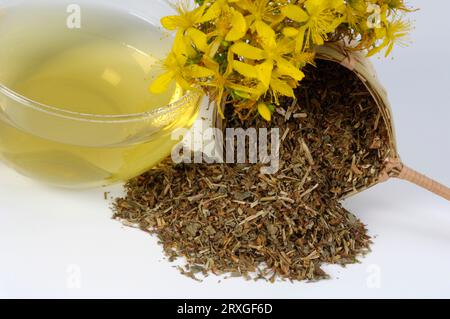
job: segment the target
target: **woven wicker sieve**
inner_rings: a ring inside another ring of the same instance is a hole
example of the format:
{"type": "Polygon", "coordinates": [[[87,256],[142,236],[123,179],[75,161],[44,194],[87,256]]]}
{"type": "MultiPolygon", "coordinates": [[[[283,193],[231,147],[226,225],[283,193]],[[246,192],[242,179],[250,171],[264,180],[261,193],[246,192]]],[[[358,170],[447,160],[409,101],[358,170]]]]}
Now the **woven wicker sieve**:
{"type": "Polygon", "coordinates": [[[411,182],[432,192],[450,201],[450,188],[443,185],[417,172],[403,164],[398,153],[394,125],[391,111],[391,107],[387,97],[387,93],[379,82],[375,71],[370,61],[362,53],[345,49],[343,45],[339,43],[336,43],[317,48],[317,58],[334,62],[339,63],[355,73],[358,77],[364,83],[375,100],[387,128],[390,148],[388,158],[386,158],[384,168],[376,182],[363,188],[344,194],[344,198],[357,194],[375,185],[386,181],[392,178],[399,178],[411,182]]]}

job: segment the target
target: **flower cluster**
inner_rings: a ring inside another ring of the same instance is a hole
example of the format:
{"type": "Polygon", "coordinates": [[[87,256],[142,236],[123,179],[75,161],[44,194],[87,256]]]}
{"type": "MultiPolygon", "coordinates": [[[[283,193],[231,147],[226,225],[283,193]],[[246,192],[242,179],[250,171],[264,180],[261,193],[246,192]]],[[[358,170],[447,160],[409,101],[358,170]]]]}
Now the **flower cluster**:
{"type": "Polygon", "coordinates": [[[176,32],[172,50],[164,62],[165,72],[154,81],[150,88],[152,93],[164,92],[174,79],[184,89],[202,88],[221,106],[228,102],[233,103],[234,108],[241,118],[246,118],[257,110],[263,118],[269,121],[280,96],[294,97],[294,91],[304,76],[302,69],[308,63],[314,63],[314,48],[330,41],[345,39],[353,49],[366,51],[369,56],[384,50],[386,56],[390,54],[395,43],[402,43],[410,28],[410,24],[404,20],[404,13],[410,11],[404,0],[208,0],[195,0],[196,4],[192,4],[187,0],[176,5],[178,15],[165,17],[160,21],[166,29],[176,32]]]}

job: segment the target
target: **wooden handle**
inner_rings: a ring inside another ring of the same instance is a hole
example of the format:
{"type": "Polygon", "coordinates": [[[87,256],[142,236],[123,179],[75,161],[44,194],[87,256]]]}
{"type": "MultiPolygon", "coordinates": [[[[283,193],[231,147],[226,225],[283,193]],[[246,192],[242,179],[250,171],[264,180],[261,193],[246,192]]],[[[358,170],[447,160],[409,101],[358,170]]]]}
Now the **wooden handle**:
{"type": "Polygon", "coordinates": [[[450,201],[450,188],[447,187],[435,181],[424,175],[419,173],[403,164],[400,173],[396,177],[408,181],[426,189],[450,201]]]}

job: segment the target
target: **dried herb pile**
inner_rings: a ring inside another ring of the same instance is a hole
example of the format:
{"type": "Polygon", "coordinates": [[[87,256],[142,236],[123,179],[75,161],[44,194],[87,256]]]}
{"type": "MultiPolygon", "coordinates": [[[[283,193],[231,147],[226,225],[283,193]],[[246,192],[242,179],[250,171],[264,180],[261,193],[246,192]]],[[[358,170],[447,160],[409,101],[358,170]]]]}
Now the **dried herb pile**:
{"type": "Polygon", "coordinates": [[[390,146],[386,123],[382,117],[373,98],[362,81],[352,72],[342,66],[330,61],[318,60],[317,68],[309,67],[306,71],[307,76],[305,80],[295,93],[301,110],[308,115],[307,120],[301,120],[303,138],[310,149],[312,158],[317,162],[319,171],[327,177],[329,190],[338,198],[375,184],[379,177],[386,158],[393,155],[390,146]]]}
{"type": "MultiPolygon", "coordinates": [[[[364,86],[351,72],[332,62],[319,61],[317,67],[309,67],[305,70],[306,78],[296,93],[299,102],[287,99],[282,102],[286,107],[277,109],[270,126],[279,127],[283,138],[281,149],[281,169],[276,175],[260,175],[260,165],[220,165],[173,165],[168,161],[159,167],[131,181],[126,185],[127,195],[115,201],[115,218],[158,236],[166,254],[172,260],[185,256],[186,263],[181,272],[195,279],[211,273],[274,281],[278,278],[292,280],[316,280],[328,277],[321,267],[324,263],[347,264],[356,262],[357,258],[368,251],[370,242],[365,226],[339,203],[339,198],[355,186],[369,182],[376,177],[385,154],[385,132],[373,102],[364,86]]],[[[255,116],[254,122],[247,121],[246,126],[269,126],[261,117],[255,116]]],[[[242,126],[236,118],[229,118],[227,125],[242,126]]]]}

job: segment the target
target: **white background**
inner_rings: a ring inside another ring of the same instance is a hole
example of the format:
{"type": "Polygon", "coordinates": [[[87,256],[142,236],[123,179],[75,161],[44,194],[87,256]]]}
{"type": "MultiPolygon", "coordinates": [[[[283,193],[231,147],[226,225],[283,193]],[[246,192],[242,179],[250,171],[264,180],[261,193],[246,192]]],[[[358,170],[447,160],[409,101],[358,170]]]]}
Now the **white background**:
{"type": "MultiPolygon", "coordinates": [[[[326,268],[332,275],[332,279],[316,283],[278,283],[274,284],[246,282],[241,279],[230,279],[218,283],[219,278],[210,277],[201,284],[181,276],[163,257],[162,251],[155,239],[137,230],[126,228],[111,219],[110,202],[103,199],[105,190],[120,195],[121,187],[83,191],[69,191],[43,186],[18,175],[0,163],[0,297],[76,297],[215,298],[310,298],[347,297],[450,297],[450,203],[405,182],[393,180],[346,201],[345,205],[367,224],[371,234],[375,236],[373,250],[361,263],[344,268],[332,266],[326,268]]],[[[445,0],[409,2],[420,7],[421,11],[414,14],[416,29],[411,36],[412,44],[407,48],[396,48],[393,59],[373,59],[380,76],[390,95],[397,129],[399,149],[404,161],[414,168],[450,186],[450,43],[448,15],[450,11],[450,2],[445,0]]]]}

